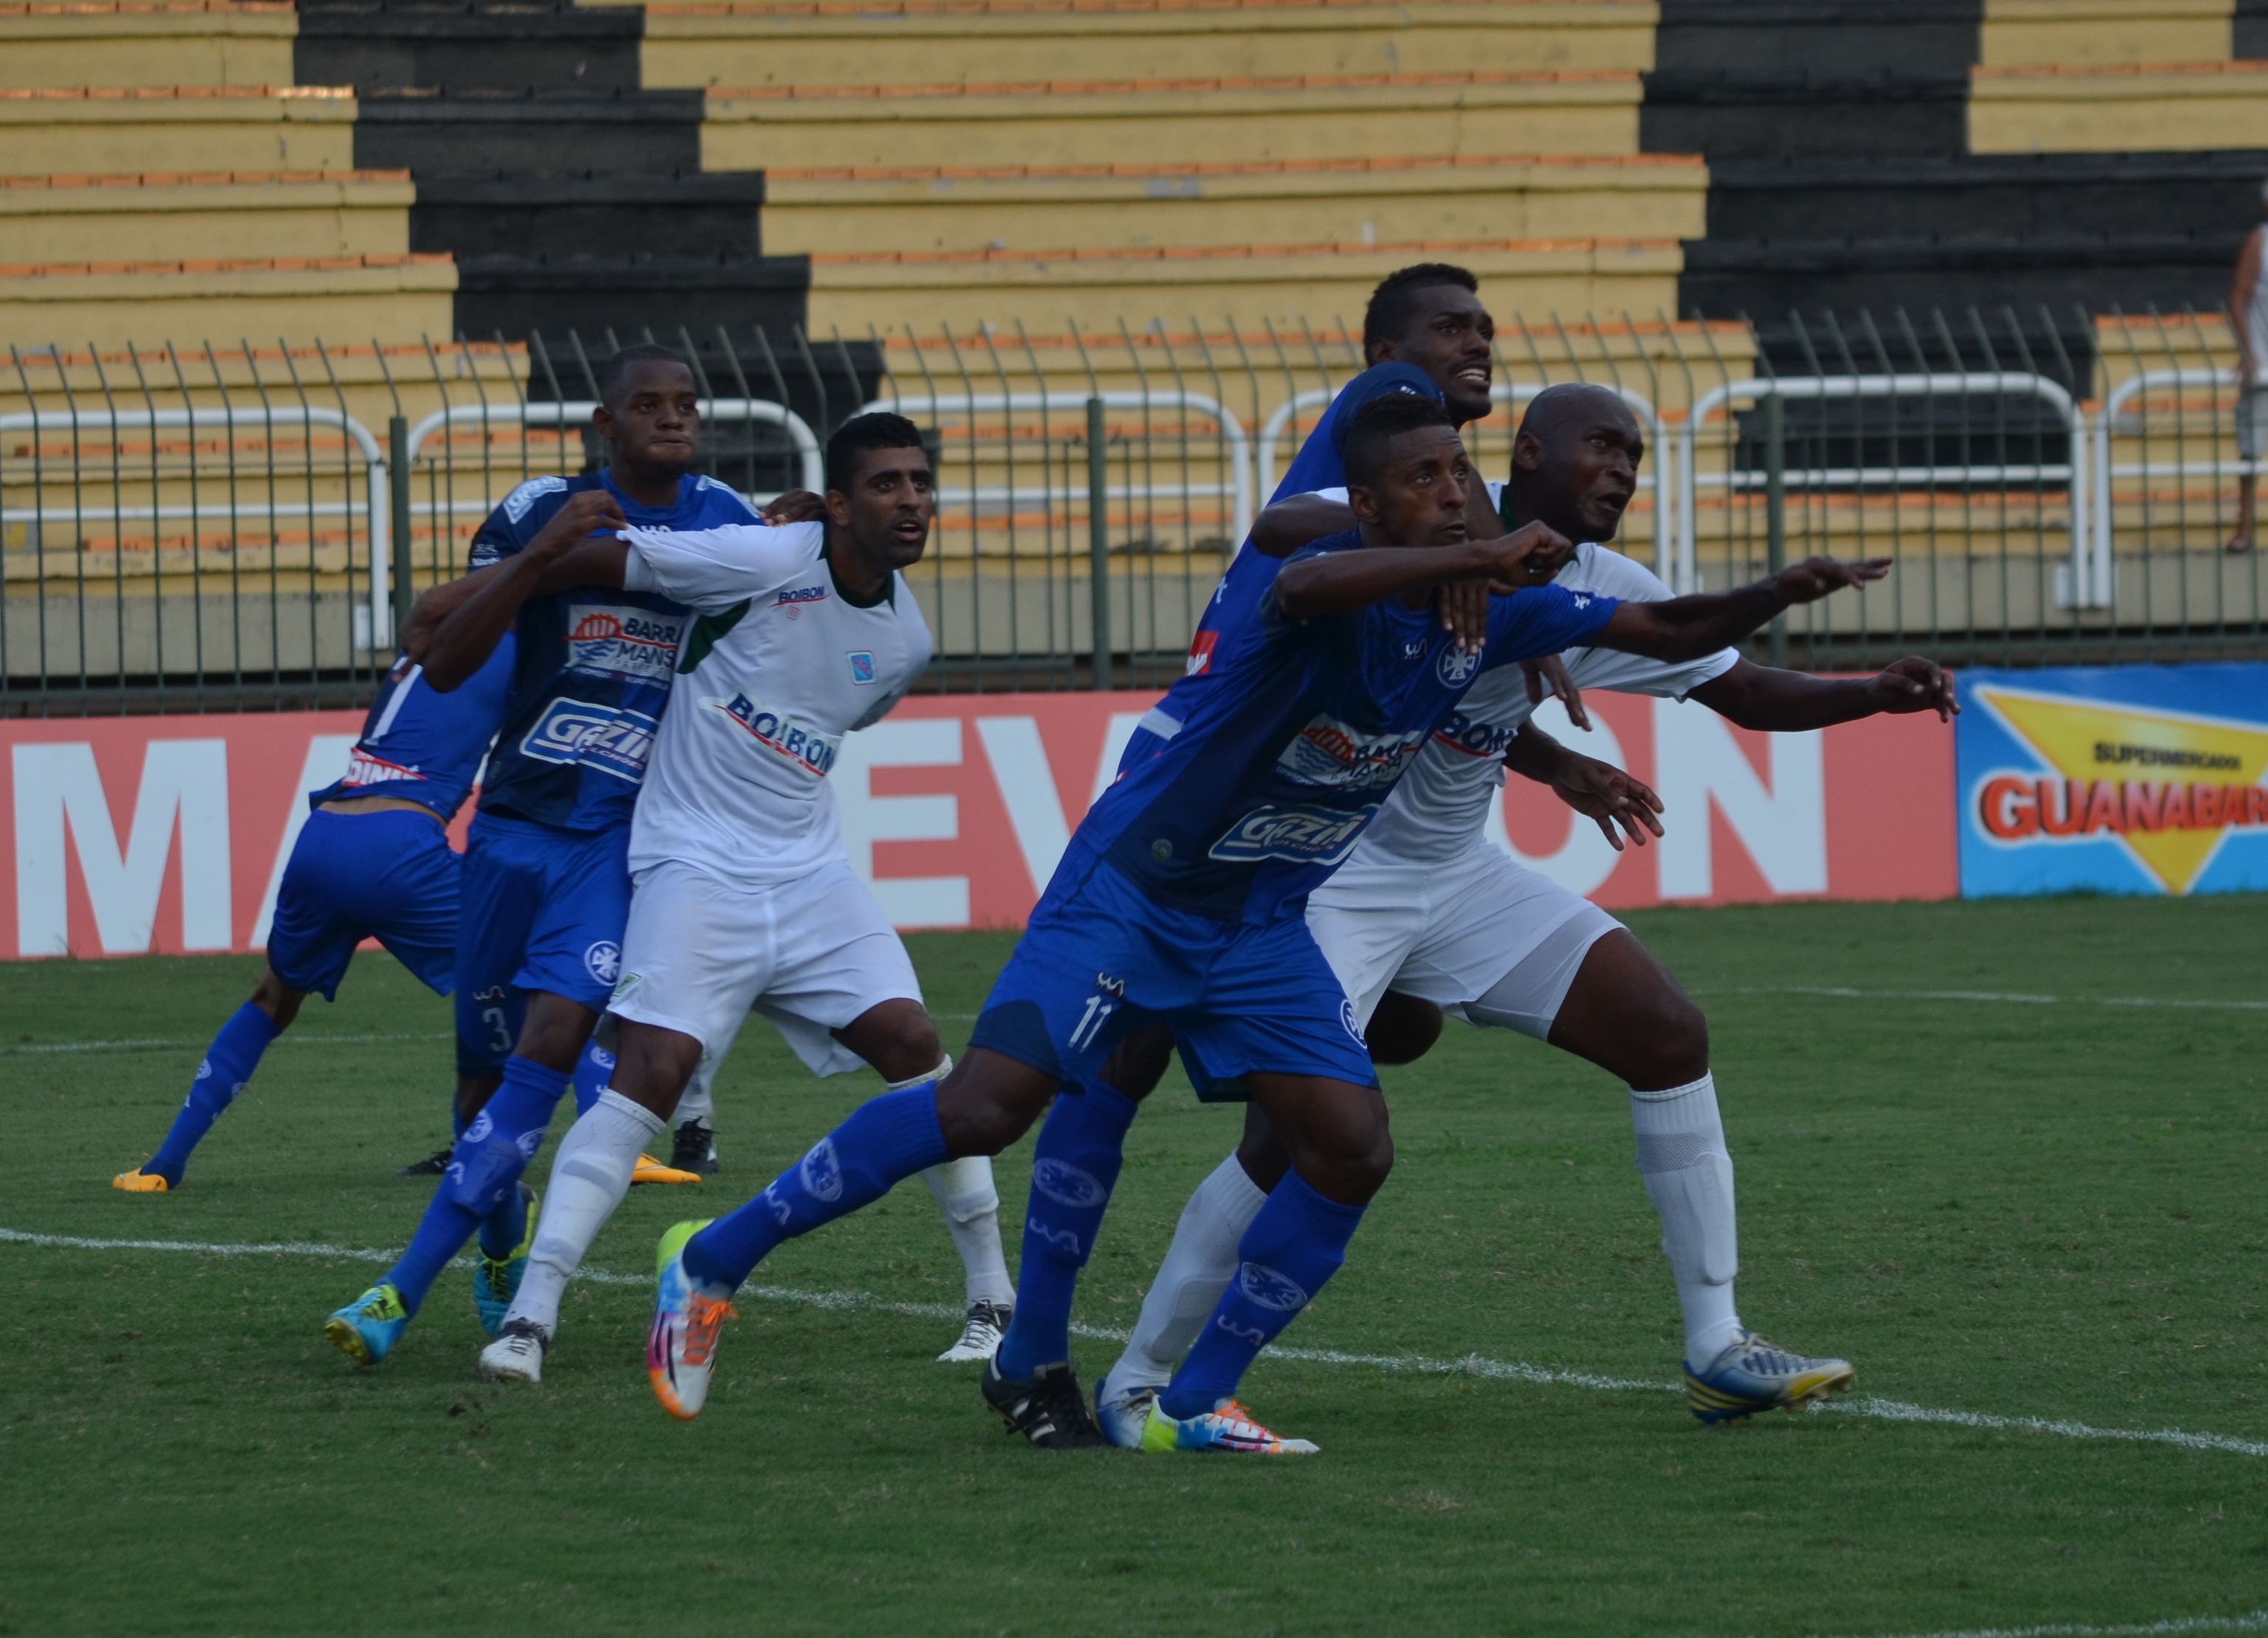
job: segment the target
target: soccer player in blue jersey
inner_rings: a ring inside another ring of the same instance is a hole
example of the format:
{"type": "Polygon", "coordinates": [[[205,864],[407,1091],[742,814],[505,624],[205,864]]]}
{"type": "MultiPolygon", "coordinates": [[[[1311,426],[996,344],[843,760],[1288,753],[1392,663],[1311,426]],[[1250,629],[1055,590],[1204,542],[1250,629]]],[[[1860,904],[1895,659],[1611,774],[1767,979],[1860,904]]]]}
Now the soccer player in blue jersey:
{"type": "MultiPolygon", "coordinates": [[[[372,936],[438,995],[450,993],[454,983],[460,889],[459,859],[446,840],[445,830],[465,799],[504,710],[512,663],[508,646],[452,694],[438,693],[406,653],[391,669],[373,702],[342,778],[308,795],[310,812],[298,834],[279,885],[263,970],[252,994],[215,1036],[162,1146],[144,1165],[114,1177],[113,1187],[131,1193],[163,1193],[180,1189],[190,1153],[252,1078],[266,1050],[293,1022],[308,992],[333,1000],[357,946],[372,936]]],[[[460,1110],[473,1089],[460,1084],[460,1110]]]]}
{"type": "MultiPolygon", "coordinates": [[[[1184,707],[1155,756],[1129,768],[1084,818],[979,1018],[967,1058],[941,1085],[872,1099],[746,1206],[707,1226],[681,1224],[664,1237],[648,1376],[666,1410],[688,1419],[703,1407],[731,1295],[775,1245],[872,1202],[903,1177],[953,1155],[997,1153],[1027,1130],[1061,1088],[1076,1100],[1130,1029],[1163,1020],[1216,1079],[1238,1078],[1283,1133],[1294,1161],[1241,1244],[1242,1274],[1154,1407],[1148,1441],[1161,1449],[1290,1452],[1314,1447],[1269,1434],[1233,1403],[1243,1369],[1329,1280],[1393,1161],[1383,1103],[1350,1006],[1304,924],[1305,896],[1345,858],[1409,762],[1484,670],[1583,642],[1675,658],[1708,652],[1758,627],[1784,608],[1886,572],[1819,559],[1764,586],[1654,605],[1624,605],[1543,585],[1572,548],[1542,524],[1482,542],[1468,535],[1469,466],[1448,412],[1422,398],[1395,396],[1366,407],[1350,425],[1344,449],[1359,529],[1294,553],[1249,617],[1224,626],[1205,682],[1184,679],[1167,697],[1184,707]],[[1440,586],[1490,586],[1479,631],[1433,606],[1440,586]]],[[[1068,1361],[1068,1301],[1055,1360],[1019,1378],[989,1364],[982,1391],[1013,1429],[1047,1449],[1102,1443],[1068,1361]]],[[[1034,1193],[1099,1221],[1112,1181],[1054,1154],[1035,1156],[1034,1193]]]]}
{"type": "Polygon", "coordinates": [[[512,704],[491,753],[463,867],[457,993],[460,1073],[497,1088],[460,1137],[410,1245],[383,1279],[327,1320],[326,1337],[360,1364],[385,1359],[444,1265],[478,1230],[483,1253],[475,1294],[490,1334],[500,1326],[526,1263],[528,1190],[521,1182],[617,977],[630,889],[626,860],[630,817],[691,613],[656,594],[595,587],[538,594],[541,554],[529,548],[628,527],[674,531],[762,521],[757,511],[725,484],[694,473],[699,430],[698,390],[690,368],[671,350],[645,344],[620,350],[601,366],[593,424],[608,448],[608,466],[590,476],[536,478],[516,488],[474,536],[470,577],[427,595],[448,605],[424,656],[433,686],[449,690],[478,673],[509,631],[517,638],[512,704]]]}

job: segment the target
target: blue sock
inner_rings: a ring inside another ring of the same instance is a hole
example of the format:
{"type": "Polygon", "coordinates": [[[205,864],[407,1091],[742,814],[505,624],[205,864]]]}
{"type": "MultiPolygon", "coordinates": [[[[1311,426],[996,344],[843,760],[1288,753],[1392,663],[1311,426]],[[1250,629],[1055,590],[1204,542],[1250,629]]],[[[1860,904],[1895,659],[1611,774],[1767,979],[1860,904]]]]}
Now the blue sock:
{"type": "Polygon", "coordinates": [[[1214,1410],[1221,1400],[1233,1398],[1241,1377],[1259,1351],[1284,1330],[1342,1265],[1347,1245],[1362,1219],[1365,1208],[1329,1201],[1292,1173],[1275,1188],[1241,1242],[1239,1273],[1158,1402],[1168,1416],[1189,1417],[1214,1410]]]}
{"type": "Polygon", "coordinates": [[[180,1185],[190,1153],[252,1077],[267,1049],[281,1032],[267,1013],[249,1000],[241,1006],[216,1036],[198,1069],[186,1099],[159,1149],[141,1169],[146,1174],[164,1177],[171,1188],[180,1185]]]}
{"type": "Polygon", "coordinates": [[[1088,1259],[1121,1168],[1124,1135],[1139,1106],[1098,1081],[1077,1096],[1067,1090],[1057,1097],[1036,1141],[1013,1317],[998,1354],[999,1373],[1012,1379],[1029,1378],[1039,1367],[1069,1359],[1069,1321],[1079,1274],[1088,1259]]]}
{"type": "Polygon", "coordinates": [[[949,1158],[936,1110],[937,1082],[932,1081],[872,1098],[755,1199],[691,1237],[681,1257],[687,1274],[696,1284],[736,1288],[775,1246],[877,1200],[899,1181],[949,1158]]]}
{"type": "Polygon", "coordinates": [[[517,1183],[504,1200],[482,1220],[476,1236],[483,1256],[500,1260],[508,1258],[517,1248],[526,1227],[526,1201],[517,1183]]]}
{"type": "MultiPolygon", "coordinates": [[[[518,1199],[518,1178],[538,1149],[568,1077],[516,1054],[507,1061],[502,1083],[455,1145],[450,1163],[409,1245],[385,1278],[395,1285],[406,1309],[414,1315],[444,1266],[487,1221],[512,1208],[518,1199]]],[[[519,1229],[490,1255],[502,1255],[518,1242],[519,1229]]]]}
{"type": "Polygon", "coordinates": [[[572,1087],[578,1118],[588,1112],[608,1085],[615,1060],[612,1053],[598,1044],[595,1037],[585,1045],[573,1074],[572,1087]]]}

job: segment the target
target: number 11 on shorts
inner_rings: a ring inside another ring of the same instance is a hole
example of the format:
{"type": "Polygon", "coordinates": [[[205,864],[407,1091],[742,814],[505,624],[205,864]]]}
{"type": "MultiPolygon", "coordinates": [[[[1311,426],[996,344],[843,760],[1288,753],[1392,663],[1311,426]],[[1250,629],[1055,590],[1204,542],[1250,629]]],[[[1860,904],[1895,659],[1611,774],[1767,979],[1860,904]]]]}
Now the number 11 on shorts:
{"type": "Polygon", "coordinates": [[[1116,1009],[1116,1002],[1092,994],[1087,1000],[1086,1009],[1069,1037],[1069,1044],[1074,1051],[1083,1051],[1094,1044],[1103,1025],[1116,1009]]]}

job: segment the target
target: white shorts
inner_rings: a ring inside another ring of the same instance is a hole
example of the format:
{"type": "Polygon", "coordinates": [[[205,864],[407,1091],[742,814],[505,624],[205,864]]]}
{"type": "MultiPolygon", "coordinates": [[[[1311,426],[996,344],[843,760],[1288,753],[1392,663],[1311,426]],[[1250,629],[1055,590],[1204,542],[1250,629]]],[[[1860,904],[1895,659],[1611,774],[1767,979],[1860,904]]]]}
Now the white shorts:
{"type": "Polygon", "coordinates": [[[1361,850],[1309,898],[1307,925],[1365,1026],[1388,989],[1425,999],[1470,1023],[1501,1025],[1544,1039],[1590,946],[1622,924],[1587,901],[1481,841],[1453,862],[1407,860],[1361,850]],[[1485,1017],[1466,1010],[1485,998],[1485,1017]]]}
{"type": "Polygon", "coordinates": [[[797,881],[757,887],[735,883],[682,861],[666,860],[637,875],[623,942],[622,976],[608,1004],[616,1016],[675,1030],[725,1048],[751,1007],[770,1019],[802,1061],[820,1076],[861,1067],[863,1061],[829,1034],[887,1000],[923,998],[903,943],[847,861],[834,860],[797,881]]]}

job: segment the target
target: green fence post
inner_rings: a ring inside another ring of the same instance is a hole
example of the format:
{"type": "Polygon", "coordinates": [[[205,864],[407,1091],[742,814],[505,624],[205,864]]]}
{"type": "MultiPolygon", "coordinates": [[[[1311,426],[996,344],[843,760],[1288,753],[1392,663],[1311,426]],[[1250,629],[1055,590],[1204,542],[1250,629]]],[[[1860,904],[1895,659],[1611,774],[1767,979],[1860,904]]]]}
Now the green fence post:
{"type": "MultiPolygon", "coordinates": [[[[396,638],[406,629],[415,598],[411,578],[411,497],[408,421],[404,416],[395,415],[388,422],[392,583],[394,635],[396,638]]],[[[385,647],[374,633],[373,649],[385,647]]]]}
{"type": "Polygon", "coordinates": [[[1090,587],[1094,687],[1100,691],[1112,688],[1112,654],[1108,570],[1108,451],[1104,400],[1099,395],[1086,400],[1086,446],[1089,513],[1090,587]]]}
{"type": "MultiPolygon", "coordinates": [[[[1768,572],[1776,577],[1786,565],[1786,449],[1785,402],[1781,395],[1773,391],[1764,399],[1764,422],[1768,572]]],[[[1778,668],[1787,666],[1787,624],[1785,612],[1774,617],[1769,628],[1770,662],[1778,668]]]]}

